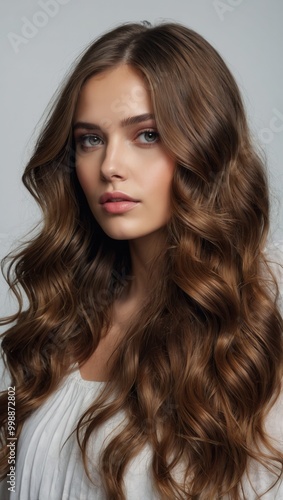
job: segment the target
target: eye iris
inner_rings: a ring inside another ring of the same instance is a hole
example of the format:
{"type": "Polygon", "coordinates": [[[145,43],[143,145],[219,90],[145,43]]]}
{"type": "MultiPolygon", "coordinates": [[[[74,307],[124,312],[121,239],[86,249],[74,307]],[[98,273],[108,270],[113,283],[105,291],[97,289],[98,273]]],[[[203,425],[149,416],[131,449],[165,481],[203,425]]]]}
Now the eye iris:
{"type": "Polygon", "coordinates": [[[89,142],[93,145],[96,145],[98,143],[99,139],[97,136],[89,136],[88,138],[89,142]]]}
{"type": "Polygon", "coordinates": [[[145,132],[145,136],[149,143],[150,142],[151,142],[155,140],[156,138],[156,133],[152,131],[147,131],[149,132],[145,132]]]}

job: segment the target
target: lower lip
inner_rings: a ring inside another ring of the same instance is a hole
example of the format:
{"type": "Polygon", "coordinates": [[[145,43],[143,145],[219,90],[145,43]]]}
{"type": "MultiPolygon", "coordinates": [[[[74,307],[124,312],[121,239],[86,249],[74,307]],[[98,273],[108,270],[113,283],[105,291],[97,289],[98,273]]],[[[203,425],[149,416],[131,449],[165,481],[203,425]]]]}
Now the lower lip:
{"type": "Polygon", "coordinates": [[[104,203],[101,205],[104,210],[109,213],[114,214],[121,214],[129,211],[138,205],[139,202],[137,202],[125,200],[126,201],[112,202],[108,202],[104,203]]]}

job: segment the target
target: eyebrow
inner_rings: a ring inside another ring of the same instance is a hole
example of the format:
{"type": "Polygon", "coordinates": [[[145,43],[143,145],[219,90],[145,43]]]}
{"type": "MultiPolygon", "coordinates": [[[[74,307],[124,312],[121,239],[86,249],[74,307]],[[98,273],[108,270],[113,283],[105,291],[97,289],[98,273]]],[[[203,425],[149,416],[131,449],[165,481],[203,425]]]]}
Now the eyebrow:
{"type": "MultiPolygon", "coordinates": [[[[147,121],[152,120],[156,119],[155,118],[154,114],[150,113],[146,113],[144,114],[138,115],[126,118],[125,117],[122,121],[121,119],[120,126],[125,127],[141,123],[147,121]]],[[[80,121],[75,123],[73,127],[73,131],[80,128],[86,129],[88,130],[98,129],[102,128],[98,125],[93,123],[85,122],[80,122],[80,121]]]]}

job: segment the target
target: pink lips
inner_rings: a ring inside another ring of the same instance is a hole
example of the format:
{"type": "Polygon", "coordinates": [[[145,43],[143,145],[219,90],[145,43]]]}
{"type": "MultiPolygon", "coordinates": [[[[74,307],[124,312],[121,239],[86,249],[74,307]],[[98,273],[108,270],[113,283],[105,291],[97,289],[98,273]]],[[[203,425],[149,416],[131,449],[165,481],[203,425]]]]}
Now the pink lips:
{"type": "Polygon", "coordinates": [[[135,207],[140,202],[132,198],[126,194],[122,192],[118,191],[112,192],[106,192],[99,198],[99,202],[104,210],[109,213],[116,214],[120,214],[128,211],[135,207]]]}

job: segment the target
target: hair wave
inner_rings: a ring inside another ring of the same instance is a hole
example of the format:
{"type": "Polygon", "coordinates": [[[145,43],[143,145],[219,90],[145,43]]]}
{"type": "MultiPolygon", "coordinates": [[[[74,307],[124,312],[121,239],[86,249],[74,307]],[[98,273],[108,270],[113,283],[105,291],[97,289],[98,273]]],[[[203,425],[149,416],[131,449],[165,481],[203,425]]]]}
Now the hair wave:
{"type": "MultiPolygon", "coordinates": [[[[265,257],[264,249],[269,228],[269,204],[267,180],[263,164],[252,143],[238,87],[221,57],[199,34],[177,23],[164,23],[154,27],[143,24],[124,24],[105,34],[89,46],[76,64],[55,101],[22,178],[24,184],[41,208],[43,225],[37,234],[13,254],[5,277],[19,304],[16,314],[2,319],[1,324],[15,323],[3,334],[2,346],[13,383],[17,388],[17,436],[27,418],[54,390],[75,361],[81,365],[96,349],[103,329],[109,328],[112,304],[130,278],[131,264],[127,241],[114,241],[104,233],[93,217],[76,176],[72,122],[79,93],[88,78],[120,64],[128,64],[140,71],[151,95],[158,130],[165,146],[177,161],[172,187],[172,217],[166,229],[166,245],[154,263],[150,295],[132,322],[116,350],[110,380],[101,396],[82,417],[77,428],[77,436],[87,472],[86,451],[90,436],[99,424],[121,409],[128,415],[127,425],[108,445],[101,455],[101,472],[109,498],[124,500],[123,477],[127,464],[149,442],[153,453],[152,468],[156,489],[162,499],[189,498],[203,500],[228,494],[231,499],[238,499],[250,456],[275,469],[274,481],[282,472],[283,456],[268,440],[264,430],[264,417],[279,394],[282,374],[282,320],[277,305],[278,289],[265,257]],[[178,481],[174,473],[182,463],[184,478],[178,481]],[[23,291],[28,298],[28,308],[23,309],[23,291]]],[[[2,475],[7,472],[6,413],[7,395],[3,394],[0,400],[1,415],[2,475]]]]}

